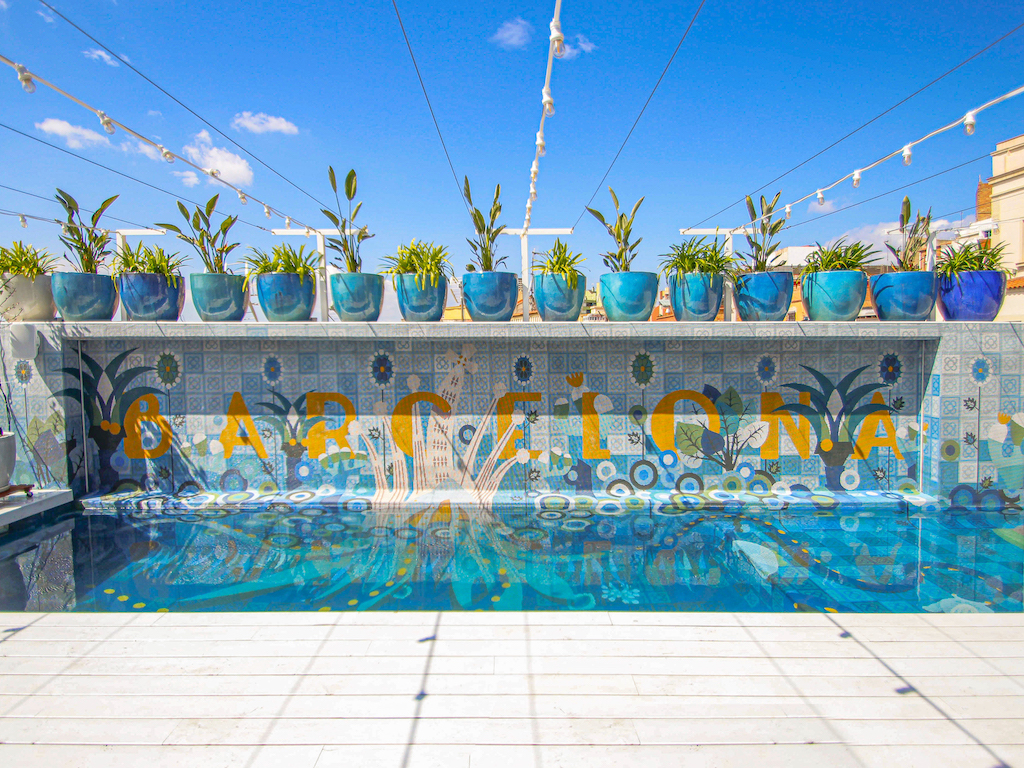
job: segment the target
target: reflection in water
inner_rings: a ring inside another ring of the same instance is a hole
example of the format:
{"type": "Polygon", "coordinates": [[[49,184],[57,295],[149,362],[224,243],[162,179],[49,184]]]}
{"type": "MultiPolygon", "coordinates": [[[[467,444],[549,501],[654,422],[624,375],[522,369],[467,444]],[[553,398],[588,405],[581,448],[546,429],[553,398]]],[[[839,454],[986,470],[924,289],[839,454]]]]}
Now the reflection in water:
{"type": "Polygon", "coordinates": [[[1017,518],[981,514],[910,516],[905,512],[790,513],[726,504],[673,515],[644,509],[603,514],[584,505],[555,510],[519,505],[472,515],[444,503],[377,512],[368,500],[352,499],[337,505],[278,502],[250,512],[227,507],[54,514],[0,537],[0,607],[7,610],[562,610],[934,611],[955,612],[1021,611],[1024,529],[1017,518]]]}

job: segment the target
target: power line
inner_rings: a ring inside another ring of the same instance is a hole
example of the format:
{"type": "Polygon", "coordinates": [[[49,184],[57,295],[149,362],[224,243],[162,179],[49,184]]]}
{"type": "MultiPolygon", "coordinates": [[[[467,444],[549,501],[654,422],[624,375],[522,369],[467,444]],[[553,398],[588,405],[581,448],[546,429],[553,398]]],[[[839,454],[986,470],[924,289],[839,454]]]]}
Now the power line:
{"type": "Polygon", "coordinates": [[[461,198],[466,206],[467,210],[471,212],[469,204],[466,200],[460,183],[445,142],[442,135],[423,80],[397,5],[396,0],[391,0],[417,76],[439,139],[461,198]]]}
{"type": "MultiPolygon", "coordinates": [[[[43,196],[23,190],[0,184],[0,188],[4,189],[41,200],[54,204],[59,204],[56,199],[43,196]]],[[[108,214],[104,214],[108,219],[130,225],[137,228],[147,228],[147,225],[141,225],[137,223],[119,218],[108,214]]],[[[95,211],[85,208],[80,209],[86,213],[92,213],[95,211]]]]}
{"type": "Polygon", "coordinates": [[[222,137],[247,154],[264,167],[324,208],[330,207],[286,177],[261,159],[248,149],[204,118],[142,72],[124,58],[116,53],[96,38],[44,0],[39,0],[39,2],[67,23],[130,69],[143,79],[222,137]]]}
{"type": "MultiPolygon", "coordinates": [[[[1004,40],[1011,35],[1024,28],[1024,21],[1014,28],[944,73],[877,115],[816,153],[750,193],[750,197],[774,184],[836,146],[907,102],[1004,40]]],[[[745,196],[700,221],[689,229],[698,227],[735,206],[745,202],[745,196]]]]}
{"type": "Polygon", "coordinates": [[[587,208],[596,196],[620,155],[665,76],[704,5],[707,0],[701,0],[699,5],[671,56],[640,111],[621,145],[615,155],[611,163],[599,182],[592,195],[585,205],[579,217],[573,226],[575,228],[583,217],[587,208]]]}
{"type": "MultiPolygon", "coordinates": [[[[201,203],[149,183],[97,162],[59,146],[23,132],[1,122],[0,127],[73,157],[164,194],[179,200],[183,200],[197,206],[205,207],[205,203],[201,203]]],[[[265,232],[271,232],[267,228],[244,220],[239,217],[238,222],[265,232]]],[[[216,210],[215,213],[227,217],[228,215],[216,210]]]]}

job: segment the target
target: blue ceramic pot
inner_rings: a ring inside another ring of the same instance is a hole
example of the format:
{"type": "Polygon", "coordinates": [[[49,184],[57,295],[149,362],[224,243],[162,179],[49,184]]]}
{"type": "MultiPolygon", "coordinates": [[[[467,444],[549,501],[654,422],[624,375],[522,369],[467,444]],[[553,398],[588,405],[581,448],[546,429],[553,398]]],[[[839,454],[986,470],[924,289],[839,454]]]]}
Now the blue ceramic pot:
{"type": "Polygon", "coordinates": [[[935,303],[938,283],[937,277],[933,271],[909,271],[888,273],[871,276],[869,280],[870,286],[870,300],[878,318],[884,321],[924,321],[929,318],[935,303]]]}
{"type": "Polygon", "coordinates": [[[409,322],[435,322],[440,320],[445,310],[447,291],[447,281],[445,276],[440,276],[436,285],[432,285],[429,278],[425,279],[422,288],[416,283],[416,274],[403,274],[395,276],[396,291],[400,309],[404,319],[409,322]]]}
{"type": "Polygon", "coordinates": [[[721,306],[724,290],[724,279],[722,275],[714,275],[703,273],[687,273],[682,275],[670,274],[668,280],[671,304],[676,321],[714,321],[721,306]]]}
{"type": "Polygon", "coordinates": [[[813,272],[802,277],[802,292],[801,299],[803,307],[810,320],[815,321],[848,322],[855,319],[862,309],[866,296],[868,284],[867,274],[860,270],[834,270],[836,271],[813,272]]]}
{"type": "Polygon", "coordinates": [[[765,272],[755,272],[739,275],[735,281],[735,297],[738,314],[742,321],[779,321],[784,320],[791,306],[794,286],[792,272],[788,270],[765,272]]]}
{"type": "Polygon", "coordinates": [[[509,272],[474,272],[464,274],[462,282],[465,306],[473,322],[508,322],[514,313],[517,305],[519,292],[517,274],[509,272]]]}
{"type": "Polygon", "coordinates": [[[54,302],[63,319],[70,322],[85,321],[107,321],[111,320],[118,306],[118,295],[114,281],[109,275],[92,273],[64,272],[52,274],[52,288],[54,302]]]}
{"type": "Polygon", "coordinates": [[[123,273],[117,277],[118,292],[128,318],[133,321],[174,321],[179,318],[185,299],[185,282],[181,276],[170,282],[163,274],[149,273],[123,273]]]}
{"type": "Polygon", "coordinates": [[[257,292],[260,305],[269,322],[287,322],[306,321],[310,319],[316,294],[315,285],[316,281],[315,276],[307,275],[302,276],[292,273],[268,273],[257,276],[257,292]]]}
{"type": "Polygon", "coordinates": [[[248,301],[248,293],[245,276],[225,274],[196,273],[190,275],[190,289],[193,303],[201,319],[206,322],[219,322],[240,321],[244,316],[248,301]]]}
{"type": "Polygon", "coordinates": [[[571,288],[563,275],[553,274],[540,274],[534,277],[534,296],[542,320],[548,322],[576,322],[579,318],[586,291],[586,278],[582,275],[578,275],[575,288],[571,288]]]}
{"type": "Polygon", "coordinates": [[[334,310],[342,321],[376,321],[379,317],[382,308],[384,287],[383,276],[376,274],[352,273],[333,273],[329,279],[334,310]]]}
{"type": "Polygon", "coordinates": [[[658,274],[649,272],[621,272],[602,275],[600,279],[600,294],[606,316],[610,321],[623,322],[637,322],[649,320],[653,311],[658,291],[658,274]]]}
{"type": "Polygon", "coordinates": [[[1005,297],[1007,277],[1005,273],[995,270],[963,272],[952,278],[938,278],[938,304],[945,319],[952,321],[993,321],[997,315],[1005,297]]]}

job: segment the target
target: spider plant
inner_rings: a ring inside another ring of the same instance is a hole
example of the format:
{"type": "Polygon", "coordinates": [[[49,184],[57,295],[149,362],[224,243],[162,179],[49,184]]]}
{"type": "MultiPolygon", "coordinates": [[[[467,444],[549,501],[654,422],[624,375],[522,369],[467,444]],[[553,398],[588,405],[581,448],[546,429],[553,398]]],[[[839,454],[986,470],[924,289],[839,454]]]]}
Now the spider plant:
{"type": "Polygon", "coordinates": [[[636,256],[636,249],[642,241],[642,237],[631,243],[630,238],[635,217],[645,197],[641,197],[635,204],[629,216],[620,211],[619,201],[613,189],[609,186],[609,191],[615,207],[615,215],[614,224],[610,225],[599,211],[590,208],[586,208],[605,228],[608,233],[614,240],[617,247],[616,251],[602,254],[603,261],[612,273],[629,272],[633,261],[636,256]]]}
{"type": "Polygon", "coordinates": [[[760,196],[760,216],[758,215],[751,197],[746,195],[745,200],[753,231],[745,234],[750,253],[745,254],[749,262],[749,272],[769,272],[781,266],[781,254],[776,254],[779,244],[773,241],[784,225],[785,217],[774,220],[774,213],[782,192],[778,192],[769,204],[764,196],[760,196]]]}
{"type": "Polygon", "coordinates": [[[368,232],[368,226],[356,228],[355,220],[361,208],[362,202],[357,203],[353,208],[353,201],[357,192],[357,175],[354,169],[350,170],[345,179],[344,192],[348,205],[348,217],[344,215],[338,194],[337,179],[333,167],[329,165],[329,180],[336,199],[337,214],[326,208],[321,211],[334,225],[339,231],[339,237],[326,238],[327,247],[341,254],[345,264],[332,262],[339,269],[343,266],[350,273],[360,273],[362,269],[362,259],[360,253],[360,248],[362,241],[375,237],[368,232]]]}
{"type": "Polygon", "coordinates": [[[545,258],[533,265],[533,270],[542,274],[561,275],[566,279],[569,288],[576,289],[577,281],[582,274],[578,268],[584,259],[582,255],[569,251],[568,246],[557,238],[552,249],[544,253],[545,258]]]}
{"type": "Polygon", "coordinates": [[[960,273],[974,271],[1000,271],[1010,273],[1002,264],[1002,258],[1006,243],[1002,243],[997,246],[985,245],[973,242],[954,245],[945,246],[936,264],[936,273],[942,278],[947,280],[955,278],[959,281],[960,273]]]}
{"type": "Polygon", "coordinates": [[[878,252],[861,242],[857,242],[847,245],[843,237],[828,247],[818,243],[815,250],[808,256],[806,264],[803,270],[804,274],[845,270],[864,271],[865,267],[873,263],[876,259],[869,258],[878,252]]]}
{"type": "Polygon", "coordinates": [[[408,245],[399,246],[396,254],[385,256],[384,261],[388,266],[382,270],[382,274],[391,274],[394,284],[398,275],[409,274],[415,275],[417,285],[421,290],[425,288],[428,278],[432,286],[436,286],[440,278],[446,276],[453,276],[453,270],[449,261],[446,247],[442,245],[435,246],[433,242],[429,244],[414,240],[408,245]]]}
{"type": "Polygon", "coordinates": [[[16,240],[9,248],[0,247],[0,273],[12,276],[19,276],[27,278],[33,281],[38,277],[52,273],[57,260],[46,251],[16,240]]]}
{"type": "Polygon", "coordinates": [[[319,266],[319,252],[314,250],[306,256],[304,244],[297,250],[289,244],[276,244],[271,250],[270,254],[263,250],[255,248],[250,248],[250,255],[244,259],[247,280],[262,274],[295,274],[299,276],[301,284],[306,277],[313,279],[319,266]]]}
{"type": "Polygon", "coordinates": [[[718,242],[717,238],[708,243],[704,237],[688,239],[680,244],[670,245],[670,251],[661,262],[661,271],[667,278],[673,274],[679,277],[689,273],[698,273],[731,276],[735,268],[736,259],[728,253],[725,242],[718,242]]]}
{"type": "Polygon", "coordinates": [[[467,203],[472,209],[471,213],[476,235],[476,240],[466,238],[473,253],[472,262],[466,265],[466,272],[474,272],[478,266],[482,272],[494,271],[505,263],[507,256],[496,260],[497,240],[498,236],[504,231],[506,225],[496,226],[496,222],[502,211],[500,200],[500,184],[496,185],[488,220],[481,211],[473,205],[468,175],[464,180],[464,195],[467,203]]]}
{"type": "Polygon", "coordinates": [[[219,227],[211,227],[211,217],[215,211],[220,195],[214,195],[204,207],[196,206],[191,215],[184,203],[177,202],[178,209],[185,221],[189,231],[185,233],[177,226],[163,222],[155,226],[174,232],[178,238],[191,244],[199,255],[208,274],[231,274],[227,264],[227,257],[240,243],[228,243],[228,235],[230,230],[238,220],[238,216],[226,216],[219,227]]]}
{"type": "Polygon", "coordinates": [[[902,202],[899,220],[899,230],[901,241],[899,245],[885,244],[892,256],[894,271],[900,272],[919,271],[921,267],[921,251],[926,248],[930,232],[931,216],[931,209],[925,217],[918,211],[913,223],[910,223],[911,205],[909,197],[905,196],[902,202]]]}
{"type": "Polygon", "coordinates": [[[79,204],[69,193],[57,188],[56,199],[64,209],[67,216],[67,222],[64,226],[64,233],[59,239],[73,256],[65,255],[65,259],[80,273],[97,274],[99,267],[103,266],[107,257],[111,255],[110,246],[111,237],[109,232],[98,228],[99,222],[106,210],[118,199],[118,195],[108,198],[93,212],[88,224],[83,220],[79,204]]]}
{"type": "Polygon", "coordinates": [[[134,248],[126,244],[115,256],[113,271],[115,276],[134,273],[158,274],[164,276],[168,284],[176,286],[181,277],[180,270],[186,259],[176,252],[167,254],[160,246],[149,246],[139,243],[134,248]]]}

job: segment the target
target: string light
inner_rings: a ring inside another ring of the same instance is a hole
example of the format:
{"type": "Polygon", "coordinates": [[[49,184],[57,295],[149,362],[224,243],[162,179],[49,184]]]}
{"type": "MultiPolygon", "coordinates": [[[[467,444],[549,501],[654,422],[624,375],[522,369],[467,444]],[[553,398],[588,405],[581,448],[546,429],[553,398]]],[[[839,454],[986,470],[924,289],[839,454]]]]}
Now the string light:
{"type": "Polygon", "coordinates": [[[270,207],[266,204],[264,204],[264,212],[267,219],[271,219],[271,211],[270,207]]]}
{"type": "Polygon", "coordinates": [[[27,228],[27,221],[25,215],[22,214],[18,216],[19,220],[19,221],[22,228],[27,228]]]}
{"type": "Polygon", "coordinates": [[[553,18],[549,25],[550,33],[549,39],[553,49],[553,55],[557,58],[561,58],[565,55],[564,38],[561,27],[559,18],[553,18]]]}
{"type": "Polygon", "coordinates": [[[157,148],[161,155],[164,160],[169,163],[173,163],[175,158],[174,154],[168,150],[162,145],[157,145],[157,148]]]}
{"type": "Polygon", "coordinates": [[[821,189],[817,189],[817,201],[819,205],[823,206],[825,203],[824,195],[821,189]]]}
{"type": "Polygon", "coordinates": [[[242,205],[247,205],[248,200],[246,196],[243,192],[239,191],[238,196],[239,200],[242,205]]]}
{"type": "Polygon", "coordinates": [[[791,215],[791,205],[786,205],[785,208],[785,216],[787,220],[790,219],[791,215]]]}
{"type": "Polygon", "coordinates": [[[860,186],[861,178],[861,171],[858,169],[853,172],[852,180],[852,184],[854,188],[858,188],[860,186]]]}
{"type": "Polygon", "coordinates": [[[912,155],[911,144],[908,144],[903,147],[902,154],[903,164],[906,166],[910,166],[912,161],[912,155]]]}
{"type": "Polygon", "coordinates": [[[113,135],[115,132],[115,127],[113,121],[102,111],[98,111],[97,115],[103,128],[108,135],[113,135]]]}
{"type": "Polygon", "coordinates": [[[18,79],[26,92],[30,94],[34,93],[36,89],[35,84],[31,75],[23,65],[19,64],[15,64],[14,66],[16,70],[18,79]]]}
{"type": "Polygon", "coordinates": [[[290,229],[291,227],[291,221],[292,221],[290,217],[285,217],[285,228],[290,229]]]}
{"type": "Polygon", "coordinates": [[[976,117],[974,111],[970,111],[965,116],[963,122],[965,134],[969,136],[974,134],[976,125],[976,117]]]}

